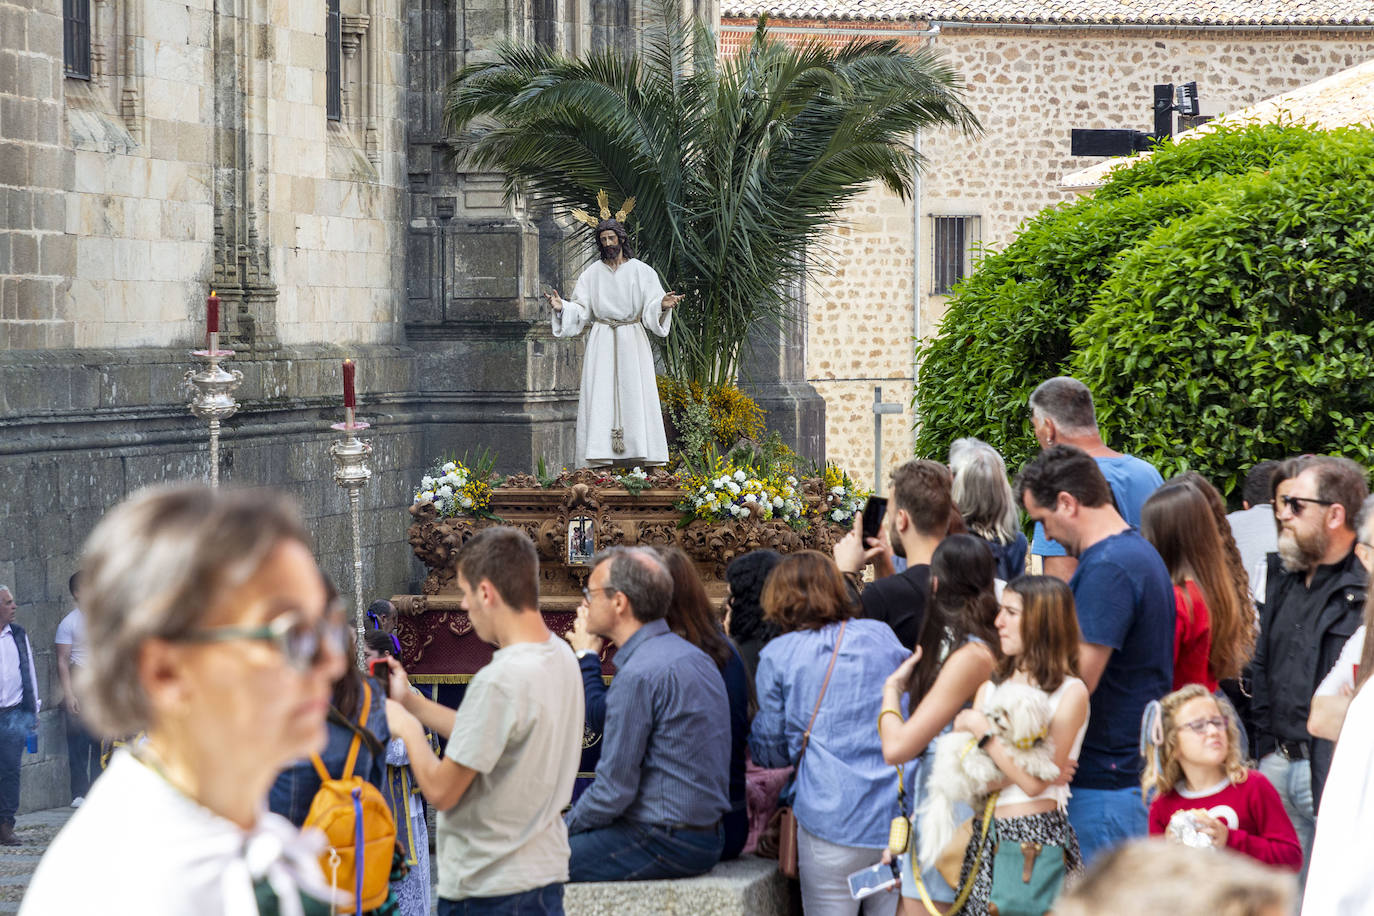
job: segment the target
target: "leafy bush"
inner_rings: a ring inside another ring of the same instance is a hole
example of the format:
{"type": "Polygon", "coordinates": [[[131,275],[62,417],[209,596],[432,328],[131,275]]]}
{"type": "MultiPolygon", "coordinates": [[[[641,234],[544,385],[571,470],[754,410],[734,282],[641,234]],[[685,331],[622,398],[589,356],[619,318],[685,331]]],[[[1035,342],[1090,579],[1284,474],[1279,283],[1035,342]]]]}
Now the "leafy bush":
{"type": "Polygon", "coordinates": [[[1361,128],[1329,133],[1285,124],[1220,129],[1206,138],[1158,149],[1149,160],[1115,175],[1090,198],[1048,210],[1028,222],[1007,249],[988,256],[955,292],[938,338],[922,347],[915,402],[922,420],[916,453],[939,458],[959,435],[977,435],[1002,450],[1014,468],[1034,450],[1025,398],[1041,380],[1057,374],[1076,374],[1094,389],[1105,439],[1171,473],[1193,467],[1231,491],[1254,461],[1306,451],[1335,451],[1366,461],[1374,383],[1363,376],[1369,358],[1374,216],[1374,133],[1361,128]]]}

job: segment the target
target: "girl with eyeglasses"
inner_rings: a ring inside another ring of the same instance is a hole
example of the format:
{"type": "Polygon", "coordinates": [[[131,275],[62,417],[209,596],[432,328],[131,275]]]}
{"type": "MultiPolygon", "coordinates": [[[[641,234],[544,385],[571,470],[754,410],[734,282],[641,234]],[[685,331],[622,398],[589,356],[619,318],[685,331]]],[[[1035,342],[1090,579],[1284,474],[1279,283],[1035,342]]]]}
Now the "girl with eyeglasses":
{"type": "Polygon", "coordinates": [[[1146,759],[1141,791],[1149,805],[1149,832],[1192,846],[1228,847],[1264,863],[1297,871],[1302,867],[1302,852],[1295,830],[1273,785],[1260,772],[1248,768],[1241,756],[1239,733],[1234,712],[1228,703],[1213,696],[1204,685],[1190,684],[1147,706],[1142,725],[1142,750],[1146,759]]]}

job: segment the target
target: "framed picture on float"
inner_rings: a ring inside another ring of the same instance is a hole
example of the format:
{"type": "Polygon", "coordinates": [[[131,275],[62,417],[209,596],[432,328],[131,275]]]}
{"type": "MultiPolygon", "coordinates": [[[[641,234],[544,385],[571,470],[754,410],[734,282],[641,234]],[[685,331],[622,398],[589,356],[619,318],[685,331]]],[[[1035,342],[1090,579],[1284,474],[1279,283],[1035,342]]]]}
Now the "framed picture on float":
{"type": "Polygon", "coordinates": [[[596,552],[594,525],[594,518],[586,516],[577,516],[569,521],[567,537],[567,566],[588,566],[596,552]]]}

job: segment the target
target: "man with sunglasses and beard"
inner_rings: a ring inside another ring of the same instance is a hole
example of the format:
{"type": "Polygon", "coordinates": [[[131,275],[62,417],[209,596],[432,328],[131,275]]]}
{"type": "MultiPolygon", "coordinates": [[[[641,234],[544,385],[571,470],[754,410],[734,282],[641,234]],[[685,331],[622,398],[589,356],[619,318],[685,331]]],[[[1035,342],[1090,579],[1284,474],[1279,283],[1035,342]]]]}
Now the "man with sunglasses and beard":
{"type": "Polygon", "coordinates": [[[585,350],[576,428],[576,460],[579,465],[656,465],[668,462],[667,442],[657,390],[656,371],[647,331],[666,338],[671,328],[672,311],[683,297],[664,290],[655,270],[635,257],[622,221],[632,204],[628,201],[613,220],[603,208],[603,219],[594,226],[600,258],[580,274],[571,298],[564,300],[555,289],[544,293],[552,309],[552,330],[556,337],[576,337],[590,324],[585,350]]]}
{"type": "Polygon", "coordinates": [[[1269,554],[1264,604],[1260,608],[1260,631],[1251,668],[1253,695],[1251,707],[1261,772],[1275,785],[1303,846],[1305,863],[1311,852],[1316,813],[1334,745],[1309,734],[1307,725],[1311,698],[1317,686],[1334,665],[1345,642],[1360,624],[1367,576],[1355,553],[1357,513],[1368,491],[1365,469],[1349,459],[1327,456],[1302,456],[1282,463],[1273,476],[1275,517],[1279,527],[1277,553],[1269,554]]]}

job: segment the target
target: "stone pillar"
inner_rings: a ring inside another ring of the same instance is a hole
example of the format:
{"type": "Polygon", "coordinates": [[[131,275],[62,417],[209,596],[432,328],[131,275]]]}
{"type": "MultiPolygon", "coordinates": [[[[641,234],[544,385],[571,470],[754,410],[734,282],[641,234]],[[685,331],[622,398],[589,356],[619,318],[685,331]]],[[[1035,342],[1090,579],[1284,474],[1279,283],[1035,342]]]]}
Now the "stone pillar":
{"type": "Polygon", "coordinates": [[[264,101],[261,97],[264,70],[255,46],[261,32],[252,24],[252,4],[247,0],[231,0],[216,4],[211,24],[214,31],[213,142],[214,256],[213,283],[224,305],[226,343],[249,354],[275,348],[277,340],[276,315],[277,289],[271,273],[267,245],[258,228],[266,223],[266,154],[263,130],[264,101]]]}
{"type": "Polygon", "coordinates": [[[803,457],[819,463],[825,460],[826,406],[824,400],[806,378],[807,309],[803,294],[798,290],[791,297],[779,323],[759,323],[751,330],[742,362],[740,386],[765,410],[767,427],[781,434],[784,441],[803,457]]]}
{"type": "MultiPolygon", "coordinates": [[[[442,121],[445,86],[457,70],[506,38],[531,39],[535,24],[521,9],[512,10],[501,0],[469,0],[461,5],[439,0],[421,0],[408,9],[408,124],[409,219],[407,233],[407,337],[419,360],[417,379],[420,397],[432,405],[436,422],[425,430],[428,453],[493,451],[503,472],[531,471],[542,456],[554,467],[572,463],[582,342],[553,339],[540,281],[563,290],[569,285],[558,258],[548,256],[558,230],[551,220],[539,220],[519,201],[505,200],[501,175],[465,170],[451,161],[442,121]]],[[[539,35],[546,38],[555,33],[546,22],[539,35]]]]}

